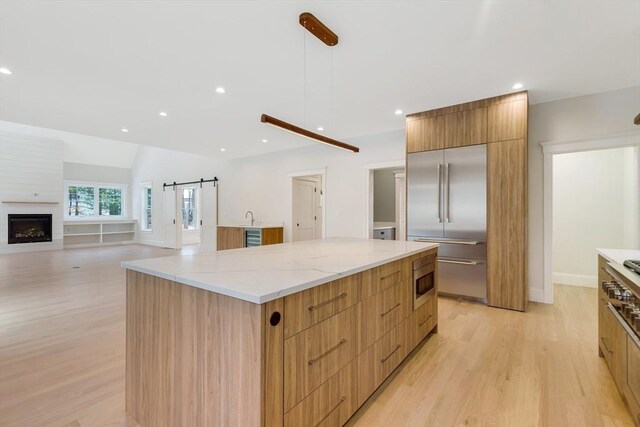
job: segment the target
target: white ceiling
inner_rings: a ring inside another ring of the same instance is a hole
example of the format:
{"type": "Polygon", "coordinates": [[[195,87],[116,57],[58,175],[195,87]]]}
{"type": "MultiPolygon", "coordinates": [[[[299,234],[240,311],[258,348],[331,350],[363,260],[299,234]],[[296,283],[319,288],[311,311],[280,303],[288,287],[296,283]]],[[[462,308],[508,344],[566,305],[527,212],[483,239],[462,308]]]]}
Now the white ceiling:
{"type": "Polygon", "coordinates": [[[259,122],[261,112],[310,128],[323,124],[326,134],[340,139],[403,128],[404,118],[393,114],[398,107],[409,113],[505,93],[517,80],[524,83],[535,103],[640,85],[640,1],[453,1],[449,2],[387,1],[223,2],[215,1],[0,1],[0,66],[11,69],[13,76],[0,75],[0,119],[118,140],[213,155],[238,157],[314,144],[259,122]],[[304,31],[297,22],[300,12],[312,11],[341,37],[338,47],[328,48],[311,36],[306,38],[307,90],[306,121],[303,92],[304,31]],[[216,86],[225,86],[226,95],[215,94],[216,86]],[[332,92],[330,75],[332,50],[334,67],[332,92]],[[158,117],[158,111],[168,111],[168,117],[158,117]]]}

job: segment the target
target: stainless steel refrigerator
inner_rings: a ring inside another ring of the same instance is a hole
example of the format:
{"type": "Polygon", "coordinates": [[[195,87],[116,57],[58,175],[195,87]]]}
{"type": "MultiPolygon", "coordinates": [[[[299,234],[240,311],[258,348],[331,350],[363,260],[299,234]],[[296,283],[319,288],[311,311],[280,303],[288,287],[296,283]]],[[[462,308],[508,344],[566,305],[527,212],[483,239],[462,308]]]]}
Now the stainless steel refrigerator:
{"type": "Polygon", "coordinates": [[[486,169],[487,161],[485,144],[472,146],[407,154],[407,240],[440,242],[438,272],[438,280],[439,292],[446,295],[461,296],[486,301],[486,199],[486,169]]]}

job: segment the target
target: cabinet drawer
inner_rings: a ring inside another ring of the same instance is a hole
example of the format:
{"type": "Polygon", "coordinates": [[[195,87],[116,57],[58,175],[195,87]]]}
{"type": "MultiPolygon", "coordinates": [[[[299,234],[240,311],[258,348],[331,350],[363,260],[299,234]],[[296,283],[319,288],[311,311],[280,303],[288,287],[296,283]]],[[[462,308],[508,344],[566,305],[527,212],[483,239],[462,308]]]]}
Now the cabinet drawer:
{"type": "Polygon", "coordinates": [[[437,322],[437,298],[435,295],[429,296],[426,302],[415,310],[411,316],[412,322],[412,347],[414,347],[420,343],[433,329],[437,322]]]}
{"type": "Polygon", "coordinates": [[[606,302],[599,298],[598,304],[599,336],[599,345],[608,366],[611,370],[611,357],[613,349],[611,339],[612,314],[609,311],[606,305],[606,302]]]}
{"type": "Polygon", "coordinates": [[[627,336],[627,361],[626,384],[624,393],[635,421],[637,425],[640,425],[640,349],[631,337],[627,336]]]}
{"type": "Polygon", "coordinates": [[[382,383],[389,375],[401,362],[411,349],[410,342],[411,327],[409,318],[384,336],[373,345],[363,352],[358,358],[358,404],[362,405],[366,400],[382,383]]]}
{"type": "Polygon", "coordinates": [[[360,302],[360,289],[362,274],[356,274],[310,289],[285,297],[285,308],[284,329],[285,339],[346,309],[360,302]]]}
{"type": "Polygon", "coordinates": [[[358,408],[357,383],[357,361],[354,360],[342,369],[301,402],[284,415],[284,427],[315,426],[342,426],[358,408]]]}
{"type": "Polygon", "coordinates": [[[363,350],[371,345],[386,333],[392,329],[411,314],[411,283],[407,278],[392,287],[364,300],[361,305],[361,318],[363,326],[361,332],[361,349],[363,350]]]}
{"type": "Polygon", "coordinates": [[[362,299],[367,298],[393,286],[409,276],[411,272],[411,264],[409,260],[405,259],[385,264],[362,273],[362,299]]]}
{"type": "Polygon", "coordinates": [[[284,397],[285,411],[290,410],[324,382],[335,374],[358,355],[358,337],[359,325],[358,310],[360,306],[356,305],[285,340],[284,345],[284,397]]]}

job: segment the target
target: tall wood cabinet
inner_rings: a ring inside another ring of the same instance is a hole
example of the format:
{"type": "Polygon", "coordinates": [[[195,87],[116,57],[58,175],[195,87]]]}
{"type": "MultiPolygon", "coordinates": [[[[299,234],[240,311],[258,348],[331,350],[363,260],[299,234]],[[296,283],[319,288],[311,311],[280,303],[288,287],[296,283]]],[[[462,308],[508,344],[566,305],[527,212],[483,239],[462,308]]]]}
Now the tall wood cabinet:
{"type": "Polygon", "coordinates": [[[525,91],[408,115],[406,125],[407,153],[435,150],[481,144],[487,144],[487,299],[488,305],[522,311],[526,309],[528,300],[527,273],[527,151],[528,93],[525,91]]]}

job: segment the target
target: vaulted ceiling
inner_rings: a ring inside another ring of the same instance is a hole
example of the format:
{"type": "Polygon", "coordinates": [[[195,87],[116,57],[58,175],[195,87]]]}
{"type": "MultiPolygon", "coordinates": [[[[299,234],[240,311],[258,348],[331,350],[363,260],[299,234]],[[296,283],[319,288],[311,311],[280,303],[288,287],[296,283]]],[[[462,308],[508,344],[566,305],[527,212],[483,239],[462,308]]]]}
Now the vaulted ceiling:
{"type": "Polygon", "coordinates": [[[404,128],[404,116],[393,114],[397,108],[409,113],[509,92],[514,82],[522,82],[535,103],[640,85],[640,1],[453,1],[449,2],[387,1],[300,2],[268,1],[5,1],[0,2],[0,67],[10,68],[12,75],[0,75],[0,119],[100,137],[212,155],[238,157],[314,144],[259,122],[261,112],[313,129],[322,126],[329,137],[346,138],[404,128]],[[305,32],[298,23],[299,13],[310,10],[340,36],[339,45],[330,49],[305,32]],[[216,87],[225,87],[225,94],[217,94],[216,87]]]}

